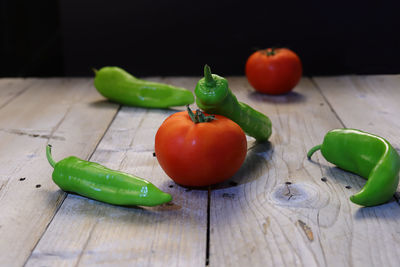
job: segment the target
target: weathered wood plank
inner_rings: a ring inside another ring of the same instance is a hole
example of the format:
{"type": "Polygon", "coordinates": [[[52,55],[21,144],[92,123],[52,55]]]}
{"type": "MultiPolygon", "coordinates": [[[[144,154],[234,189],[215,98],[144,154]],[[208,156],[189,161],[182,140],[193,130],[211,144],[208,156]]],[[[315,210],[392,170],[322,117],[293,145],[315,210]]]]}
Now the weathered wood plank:
{"type": "Polygon", "coordinates": [[[355,128],[376,134],[386,138],[398,148],[400,148],[400,137],[399,133],[400,127],[400,119],[399,115],[400,109],[400,75],[370,75],[368,76],[346,76],[327,78],[329,77],[318,77],[314,78],[316,83],[340,119],[346,127],[355,128]]]}
{"type": "Polygon", "coordinates": [[[397,245],[400,228],[397,222],[400,216],[400,208],[395,201],[375,208],[361,208],[349,201],[349,196],[359,190],[364,183],[362,179],[332,166],[317,153],[313,157],[313,161],[307,160],[306,153],[309,148],[321,142],[326,132],[342,125],[319,92],[308,79],[303,79],[294,92],[285,96],[270,97],[254,93],[245,80],[241,78],[231,78],[229,81],[239,100],[247,103],[269,116],[273,124],[273,133],[270,144],[258,144],[250,141],[250,147],[245,164],[239,172],[226,184],[212,191],[210,206],[210,266],[380,266],[397,266],[400,249],[397,245]]]}
{"type": "MultiPolygon", "coordinates": [[[[398,115],[400,108],[399,104],[400,100],[400,75],[369,75],[367,76],[345,76],[328,78],[326,77],[319,77],[313,78],[316,84],[345,127],[354,128],[377,134],[385,138],[400,152],[400,137],[398,133],[400,132],[400,119],[398,115]]],[[[393,203],[374,208],[359,209],[355,216],[356,219],[365,221],[366,223],[358,225],[356,232],[365,235],[365,240],[355,240],[358,247],[368,249],[369,253],[366,255],[360,251],[354,255],[354,258],[366,265],[376,266],[380,265],[385,266],[399,266],[400,249],[398,245],[399,241],[398,235],[400,228],[398,222],[400,218],[400,213],[397,207],[392,209],[388,208],[395,204],[393,203]]],[[[362,186],[365,184],[364,180],[357,177],[356,180],[362,186]]],[[[397,202],[399,195],[399,189],[398,187],[397,198],[397,202]]]]}
{"type": "MultiPolygon", "coordinates": [[[[72,154],[88,159],[118,107],[105,101],[93,90],[90,80],[39,80],[21,94],[14,95],[0,111],[0,151],[0,169],[0,266],[22,265],[34,247],[27,266],[114,265],[156,266],[160,265],[187,266],[204,265],[206,252],[207,191],[187,191],[171,182],[161,170],[152,154],[154,134],[160,123],[173,111],[126,108],[122,109],[91,159],[112,168],[127,171],[148,179],[174,196],[174,205],[140,209],[115,207],[73,195],[68,196],[35,248],[35,244],[52,218],[64,196],[50,180],[51,172],[44,155],[45,144],[50,140],[54,147],[54,156],[57,160],[72,154]]],[[[317,152],[309,162],[304,155],[309,148],[320,142],[327,130],[344,126],[358,128],[384,136],[398,148],[399,121],[397,120],[398,76],[347,77],[315,78],[318,91],[308,79],[303,80],[294,93],[285,96],[271,97],[254,93],[243,78],[231,77],[229,81],[239,99],[270,116],[274,127],[270,144],[257,144],[249,137],[249,150],[245,165],[232,179],[212,190],[210,208],[210,266],[236,266],[252,264],[256,266],[306,265],[313,266],[398,266],[400,251],[398,233],[400,216],[399,205],[395,202],[372,208],[360,208],[347,199],[365,184],[363,179],[333,167],[317,152]]],[[[197,79],[168,78],[164,81],[192,89],[197,79]]]]}
{"type": "MultiPolygon", "coordinates": [[[[172,194],[174,204],[151,208],[127,208],[109,205],[73,195],[68,196],[27,262],[26,266],[204,266],[206,253],[207,207],[207,191],[188,190],[174,184],[164,173],[153,155],[154,149],[154,138],[157,130],[162,121],[177,110],[164,110],[123,107],[120,111],[96,150],[91,159],[108,167],[137,175],[150,181],[163,190],[172,194]]],[[[192,89],[197,79],[190,78],[161,80],[162,81],[192,89]]],[[[179,110],[185,109],[181,106],[179,110]]]]}
{"type": "Polygon", "coordinates": [[[1,109],[0,116],[0,168],[0,252],[0,266],[19,266],[23,265],[46,228],[65,196],[50,179],[52,170],[45,157],[45,148],[47,143],[52,143],[55,147],[54,155],[59,159],[71,154],[86,158],[91,154],[118,110],[118,106],[103,101],[101,96],[94,89],[91,79],[40,79],[1,109]]]}
{"type": "Polygon", "coordinates": [[[0,81],[0,110],[19,95],[25,91],[31,86],[38,81],[38,79],[32,78],[23,79],[19,78],[1,78],[0,81]]]}

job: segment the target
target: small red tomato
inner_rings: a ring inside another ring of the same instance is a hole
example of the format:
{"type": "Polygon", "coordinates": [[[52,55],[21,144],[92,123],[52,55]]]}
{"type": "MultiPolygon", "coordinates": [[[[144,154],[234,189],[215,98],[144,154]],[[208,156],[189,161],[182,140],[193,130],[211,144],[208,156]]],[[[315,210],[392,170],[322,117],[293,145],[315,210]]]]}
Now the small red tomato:
{"type": "Polygon", "coordinates": [[[190,186],[195,187],[212,185],[223,181],[231,177],[236,173],[243,163],[247,152],[247,142],[246,137],[242,129],[236,123],[225,117],[219,115],[215,115],[215,119],[208,122],[194,123],[186,110],[172,115],[165,120],[156,133],[155,142],[155,151],[158,162],[167,175],[178,184],[185,186],[190,186]]]}
{"type": "Polygon", "coordinates": [[[269,48],[267,49],[257,51],[250,56],[246,62],[245,71],[248,80],[252,87],[259,92],[273,95],[286,93],[292,90],[297,84],[301,78],[302,74],[302,66],[301,61],[297,54],[289,49],[283,48],[269,48]]]}

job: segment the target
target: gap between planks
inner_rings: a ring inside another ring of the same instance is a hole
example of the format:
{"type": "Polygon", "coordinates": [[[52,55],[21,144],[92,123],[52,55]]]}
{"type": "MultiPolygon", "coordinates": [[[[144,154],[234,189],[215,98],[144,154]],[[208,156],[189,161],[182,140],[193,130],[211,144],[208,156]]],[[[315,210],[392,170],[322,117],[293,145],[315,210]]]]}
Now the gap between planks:
{"type": "MultiPolygon", "coordinates": [[[[319,77],[311,77],[310,79],[313,84],[322,96],[324,100],[329,106],[331,110],[338,120],[342,125],[345,129],[347,127],[346,125],[341,118],[338,113],[335,109],[332,104],[324,93],[319,84],[316,80],[319,77]]],[[[395,192],[394,196],[393,196],[397,204],[400,205],[400,194],[399,192],[395,192]]],[[[358,75],[351,75],[349,76],[342,76],[342,78],[345,77],[352,77],[357,79],[361,79],[362,78],[358,75]]],[[[376,75],[374,76],[368,76],[371,78],[378,77],[381,75],[376,75]]]]}
{"type": "MultiPolygon", "coordinates": [[[[51,238],[52,229],[54,230],[55,225],[59,224],[60,222],[60,213],[62,217],[63,207],[68,206],[67,204],[71,202],[76,202],[76,198],[68,196],[66,199],[57,211],[53,217],[53,218],[51,222],[40,240],[36,245],[34,250],[31,254],[31,256],[26,264],[28,266],[33,263],[33,265],[38,262],[38,255],[49,255],[51,254],[47,254],[46,249],[47,248],[43,249],[47,245],[43,245],[49,240],[45,239],[50,236],[50,240],[51,238]],[[29,260],[33,260],[32,262],[29,260]]],[[[133,111],[130,109],[122,109],[122,111],[120,111],[116,114],[115,114],[114,118],[110,124],[109,123],[108,128],[103,134],[101,139],[97,144],[95,149],[92,153],[90,157],[92,160],[101,162],[102,160],[100,155],[106,151],[108,150],[110,144],[112,144],[112,138],[109,140],[107,140],[107,133],[111,132],[110,137],[113,137],[111,136],[117,134],[119,128],[117,127],[121,127],[121,119],[119,122],[120,126],[116,126],[116,132],[112,133],[113,132],[110,128],[115,122],[116,120],[118,123],[118,118],[120,118],[121,113],[126,115],[122,115],[122,117],[125,117],[125,120],[131,121],[131,120],[128,116],[133,111]],[[99,152],[99,155],[97,155],[97,153],[95,152],[99,152]],[[104,147],[101,147],[103,143],[104,147]],[[99,156],[96,158],[96,155],[99,156]]],[[[127,142],[123,141],[124,144],[128,146],[133,145],[133,146],[137,146],[140,142],[144,140],[142,135],[138,134],[138,136],[137,137],[135,131],[130,134],[130,135],[129,139],[134,140],[132,139],[137,139],[135,143],[135,144],[127,142]]],[[[205,221],[201,223],[203,230],[202,228],[200,233],[203,238],[199,238],[197,239],[203,241],[200,243],[202,247],[206,248],[206,220],[203,220],[205,221]]],[[[197,256],[199,264],[201,261],[201,264],[195,266],[204,266],[205,260],[205,254],[207,253],[201,253],[198,257],[197,256]]],[[[84,265],[87,260],[88,256],[90,260],[91,255],[88,255],[85,251],[82,256],[82,260],[79,263],[84,265]]],[[[205,210],[207,206],[207,202],[205,201],[204,200],[209,196],[204,193],[200,193],[206,198],[204,199],[202,196],[203,202],[201,206],[205,209],[203,210],[205,210]]],[[[90,240],[88,240],[88,250],[93,249],[93,246],[92,241],[95,243],[97,241],[90,240]]],[[[193,198],[193,201],[189,201],[194,203],[189,203],[193,208],[193,204],[198,202],[199,201],[195,198],[193,198]]],[[[99,207],[101,212],[102,209],[109,210],[114,209],[111,207],[110,209],[107,205],[107,207],[99,207]]],[[[184,219],[189,214],[185,210],[182,214],[183,218],[181,219],[184,219]]],[[[129,162],[128,160],[125,166],[120,166],[123,170],[125,167],[125,171],[130,172],[126,170],[129,162]]],[[[181,236],[180,237],[180,238],[184,237],[185,242],[188,240],[187,235],[188,234],[181,236]]],[[[160,112],[156,112],[154,116],[159,118],[161,114],[155,115],[160,112]]],[[[116,160],[114,163],[114,168],[118,165],[116,160]]],[[[200,196],[199,192],[192,195],[195,196],[200,196]]],[[[149,127],[149,125],[148,121],[152,121],[149,118],[147,122],[147,127],[149,127]]],[[[195,215],[197,214],[192,214],[196,216],[192,218],[192,220],[199,216],[195,215]]],[[[176,215],[172,214],[171,213],[172,218],[176,217],[176,215]]],[[[165,255],[164,257],[162,253],[161,255],[162,259],[165,259],[165,255]]],[[[143,215],[141,220],[146,219],[143,215]]],[[[184,189],[177,189],[180,191],[184,191],[184,189]]],[[[108,227],[103,225],[102,227],[100,224],[100,228],[103,227],[108,227]]],[[[183,258],[187,258],[187,256],[183,256],[183,253],[182,255],[183,258]]],[[[206,219],[206,217],[202,215],[202,218],[206,219]]],[[[183,199],[181,199],[177,198],[178,201],[183,199]]],[[[163,112],[162,114],[168,114],[164,112],[163,112]]],[[[96,202],[93,204],[97,206],[96,202]]],[[[121,214],[125,212],[123,211],[122,210],[121,214]]],[[[206,212],[204,212],[204,215],[206,215],[206,212]]],[[[133,258],[129,260],[134,260],[133,258]]],[[[50,250],[52,249],[49,246],[50,250]]],[[[124,119],[122,119],[122,123],[123,121],[124,119]]],[[[100,205],[98,206],[102,206],[104,205],[100,205]]],[[[190,223],[190,221],[186,222],[190,223]]],[[[185,228],[188,228],[185,226],[184,224],[185,228]]],[[[151,247],[153,248],[152,244],[151,247]]],[[[141,125],[141,123],[138,124],[141,125]]],[[[190,232],[192,232],[191,229],[190,232]]],[[[179,247],[176,248],[179,249],[179,247]]],[[[144,112],[139,112],[142,113],[144,112]]],[[[148,151],[150,150],[145,150],[148,151]]],[[[91,254],[93,253],[88,253],[91,254]]]]}
{"type": "MultiPolygon", "coordinates": [[[[36,248],[38,244],[42,239],[46,232],[47,232],[48,228],[53,221],[56,215],[60,209],[69,193],[65,193],[62,195],[60,195],[60,199],[62,196],[62,198],[51,219],[46,226],[45,230],[43,231],[41,236],[34,245],[30,254],[26,259],[24,265],[25,266],[29,260],[32,255],[33,252],[36,248]]],[[[97,149],[99,145],[108,131],[110,127],[120,111],[122,106],[120,105],[119,105],[113,117],[110,121],[104,132],[99,140],[96,144],[93,150],[88,157],[87,160],[90,161],[90,160],[97,149]]]]}
{"type": "MultiPolygon", "coordinates": [[[[28,79],[33,81],[24,86],[21,90],[14,94],[8,99],[6,100],[2,103],[0,103],[0,110],[7,106],[10,103],[17,98],[22,94],[28,90],[35,82],[38,82],[34,79],[28,79]]],[[[11,78],[10,81],[16,83],[14,82],[19,82],[21,81],[17,78],[11,78]]],[[[2,82],[6,82],[8,79],[4,80],[2,80],[2,82]]],[[[24,82],[28,80],[26,79],[25,79],[24,82]]],[[[0,88],[2,85],[3,84],[0,84],[0,88]]],[[[16,86],[14,85],[12,84],[12,86],[16,86]]]]}
{"type": "MultiPolygon", "coordinates": [[[[31,257],[34,250],[35,251],[38,245],[42,240],[43,236],[47,233],[49,227],[53,222],[54,219],[63,205],[65,200],[67,199],[68,193],[66,193],[61,196],[63,198],[60,203],[56,210],[51,219],[48,223],[44,231],[41,236],[37,241],[34,246],[29,257],[25,260],[25,266],[31,257]]],[[[210,197],[211,193],[209,188],[207,195],[207,219],[206,242],[206,246],[205,265],[208,265],[209,249],[209,244],[210,224],[210,220],[209,222],[210,214],[210,197]]],[[[95,146],[93,150],[89,156],[88,156],[87,160],[91,160],[94,154],[103,140],[119,113],[121,109],[121,105],[120,104],[117,111],[114,115],[112,119],[103,133],[101,137],[95,146]]],[[[80,261],[80,256],[77,263],[78,266],[80,261]]],[[[84,250],[82,250],[81,255],[81,257],[84,252],[84,250]]],[[[89,242],[89,239],[86,241],[89,242]]],[[[156,79],[158,78],[153,78],[156,79]]]]}
{"type": "Polygon", "coordinates": [[[323,98],[324,100],[328,105],[330,109],[340,123],[345,129],[346,127],[344,123],[332,105],[323,92],[316,81],[312,77],[310,78],[311,82],[319,92],[323,98]]]}

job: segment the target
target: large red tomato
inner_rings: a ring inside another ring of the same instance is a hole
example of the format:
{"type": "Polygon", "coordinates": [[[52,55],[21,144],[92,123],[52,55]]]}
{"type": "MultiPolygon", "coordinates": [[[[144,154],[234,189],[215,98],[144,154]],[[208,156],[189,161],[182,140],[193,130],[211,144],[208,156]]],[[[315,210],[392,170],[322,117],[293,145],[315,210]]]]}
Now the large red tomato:
{"type": "Polygon", "coordinates": [[[236,123],[225,117],[219,115],[215,115],[215,119],[209,122],[204,122],[194,123],[186,110],[172,115],[165,120],[156,133],[155,142],[155,151],[157,159],[159,163],[168,176],[180,185],[197,187],[211,185],[224,181],[232,176],[236,173],[243,163],[247,152],[247,144],[246,137],[242,129],[236,123]]]}
{"type": "Polygon", "coordinates": [[[250,56],[246,62],[245,71],[248,80],[254,89],[262,93],[271,94],[283,94],[292,90],[298,83],[302,75],[302,66],[301,61],[297,54],[290,50],[285,48],[279,48],[275,49],[270,48],[257,51],[250,56]]]}

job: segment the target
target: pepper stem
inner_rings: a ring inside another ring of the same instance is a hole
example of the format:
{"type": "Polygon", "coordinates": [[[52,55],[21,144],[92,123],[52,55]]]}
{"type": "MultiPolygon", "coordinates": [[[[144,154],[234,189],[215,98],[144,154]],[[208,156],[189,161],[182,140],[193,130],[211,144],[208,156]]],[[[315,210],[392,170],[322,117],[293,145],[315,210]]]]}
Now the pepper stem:
{"type": "Polygon", "coordinates": [[[308,159],[311,159],[311,157],[316,151],[321,149],[322,145],[321,144],[316,146],[315,146],[309,150],[309,152],[307,154],[308,159]]]}
{"type": "Polygon", "coordinates": [[[215,86],[215,82],[216,83],[212,76],[211,70],[209,66],[206,64],[204,67],[204,76],[206,84],[206,85],[211,86],[215,86]]]}
{"type": "Polygon", "coordinates": [[[92,68],[92,72],[93,71],[96,76],[98,71],[96,68],[92,68]]]}
{"type": "Polygon", "coordinates": [[[48,161],[53,168],[55,167],[56,163],[53,159],[51,153],[51,149],[52,147],[49,143],[46,148],[46,156],[48,160],[48,161]]]}

